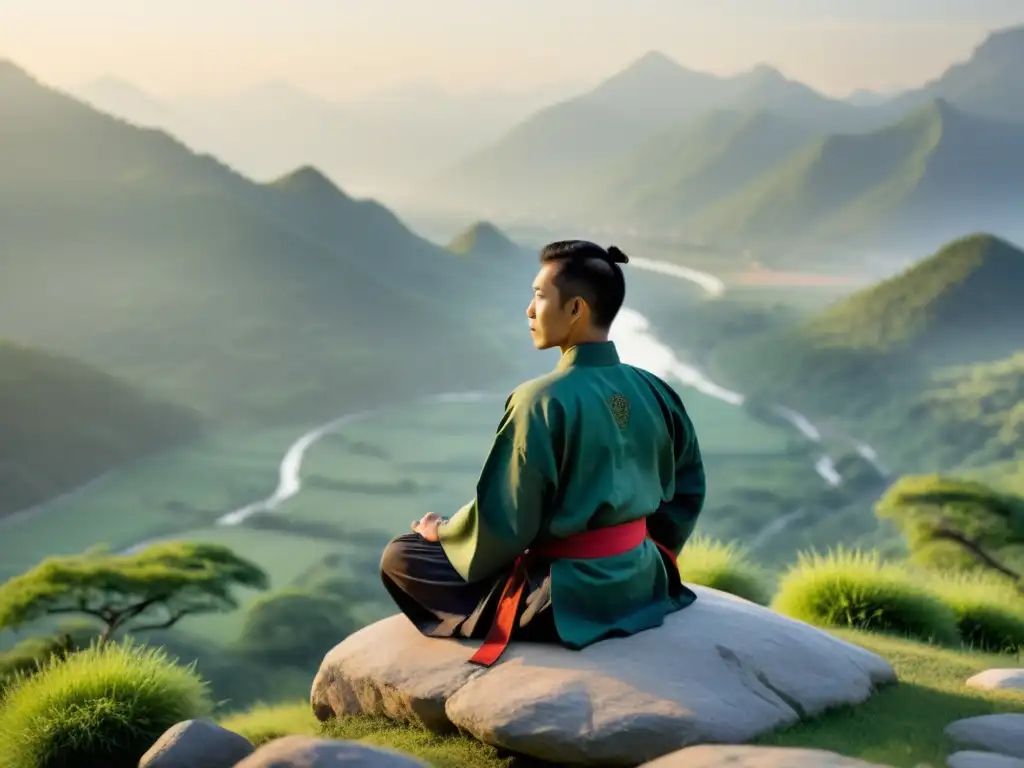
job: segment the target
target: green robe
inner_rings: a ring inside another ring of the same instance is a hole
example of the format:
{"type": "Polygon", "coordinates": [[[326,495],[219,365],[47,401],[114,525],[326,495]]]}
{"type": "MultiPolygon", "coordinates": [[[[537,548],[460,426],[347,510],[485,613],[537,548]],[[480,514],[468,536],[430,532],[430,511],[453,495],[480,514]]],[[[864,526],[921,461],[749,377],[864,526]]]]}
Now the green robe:
{"type": "MultiPolygon", "coordinates": [[[[505,412],[479,478],[476,497],[437,529],[440,543],[453,566],[464,579],[473,582],[495,577],[536,540],[566,537],[587,530],[647,517],[650,534],[677,556],[693,530],[705,498],[705,478],[699,446],[692,423],[678,395],[656,375],[621,362],[613,342],[583,344],[566,351],[553,372],[519,385],[507,400],[505,412]]],[[[593,560],[555,560],[551,566],[551,599],[557,631],[564,644],[577,649],[609,636],[633,633],[662,624],[664,616],[694,602],[695,594],[680,584],[671,584],[659,549],[650,541],[624,554],[593,560]]]]}

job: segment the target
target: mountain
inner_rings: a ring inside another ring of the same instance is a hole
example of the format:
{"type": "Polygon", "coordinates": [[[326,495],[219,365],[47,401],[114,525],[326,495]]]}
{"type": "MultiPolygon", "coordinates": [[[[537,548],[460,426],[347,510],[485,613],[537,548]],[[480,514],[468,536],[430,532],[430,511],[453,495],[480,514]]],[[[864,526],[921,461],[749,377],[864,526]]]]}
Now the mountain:
{"type": "Polygon", "coordinates": [[[1024,122],[1024,82],[1020,75],[1024,68],[1024,24],[991,32],[974,50],[970,57],[949,67],[942,75],[919,88],[901,95],[887,106],[891,114],[905,111],[920,103],[938,98],[947,101],[963,111],[993,120],[1024,122]]]}
{"type": "Polygon", "coordinates": [[[195,414],[186,409],[148,398],[121,381],[71,359],[7,341],[0,341],[0,422],[3,426],[3,439],[0,443],[0,517],[30,506],[83,483],[117,465],[128,462],[198,434],[200,422],[195,414]]]}
{"type": "MultiPolygon", "coordinates": [[[[1001,369],[999,362],[1023,351],[1024,305],[1018,300],[1024,290],[1024,251],[1006,241],[988,234],[978,234],[954,241],[900,274],[854,294],[797,325],[754,337],[716,353],[714,366],[728,378],[746,383],[747,391],[827,421],[855,425],[858,436],[885,444],[884,456],[921,468],[931,460],[949,468],[985,446],[937,439],[944,416],[931,394],[937,389],[949,389],[948,376],[970,381],[962,372],[965,366],[980,366],[975,372],[986,380],[1001,369]]],[[[990,419],[984,432],[985,441],[993,439],[1006,425],[990,419]]],[[[977,394],[968,387],[954,387],[962,405],[977,394]]]]}
{"type": "Polygon", "coordinates": [[[90,105],[102,111],[122,117],[134,123],[149,127],[157,127],[167,125],[178,117],[172,107],[133,84],[120,78],[106,76],[84,83],[70,90],[73,94],[90,105]]]}
{"type": "Polygon", "coordinates": [[[806,125],[769,111],[744,112],[729,110],[713,110],[697,120],[658,134],[615,163],[611,170],[601,169],[592,182],[585,185],[589,192],[580,192],[581,202],[605,215],[605,220],[627,222],[633,225],[664,224],[693,214],[772,169],[784,158],[805,144],[816,132],[806,125]]]}
{"type": "Polygon", "coordinates": [[[770,66],[761,65],[736,79],[733,84],[735,91],[727,97],[727,105],[730,110],[746,113],[768,112],[800,124],[823,131],[843,130],[850,131],[864,130],[879,126],[879,116],[872,110],[861,108],[846,101],[827,97],[804,84],[785,77],[780,71],[770,66]]]}
{"type": "Polygon", "coordinates": [[[508,286],[532,280],[532,269],[512,264],[468,266],[453,254],[414,235],[397,217],[374,201],[351,199],[314,168],[304,168],[271,184],[256,184],[208,156],[195,154],[165,132],[134,127],[42,85],[10,63],[0,65],[0,168],[0,217],[4,271],[0,286],[0,325],[7,337],[81,359],[156,397],[193,408],[209,421],[241,423],[322,419],[359,406],[450,388],[503,387],[517,377],[529,339],[522,339],[518,298],[508,286]]]}
{"type": "Polygon", "coordinates": [[[755,244],[762,248],[803,243],[857,244],[885,242],[893,246],[952,238],[959,232],[986,229],[998,231],[1018,225],[1024,191],[1024,131],[1015,125],[993,122],[965,114],[942,100],[933,101],[896,123],[877,131],[860,134],[835,134],[814,141],[783,159],[778,166],[700,212],[687,226],[697,236],[721,242],[755,244]]]}
{"type": "Polygon", "coordinates": [[[465,159],[432,178],[421,192],[421,197],[477,210],[497,208],[546,213],[562,213],[581,190],[585,190],[595,168],[605,167],[659,133],[696,118],[710,110],[733,108],[741,112],[768,110],[830,130],[842,124],[875,126],[867,116],[861,119],[857,108],[842,101],[832,100],[763,66],[730,78],[689,70],[660,52],[650,52],[581,96],[546,107],[515,127],[496,142],[468,155],[465,159]]]}
{"type": "Polygon", "coordinates": [[[448,245],[448,249],[453,253],[465,256],[488,258],[517,258],[522,257],[528,253],[526,249],[512,241],[507,235],[490,222],[478,221],[456,236],[448,245]]]}
{"type": "Polygon", "coordinates": [[[428,83],[414,83],[375,92],[341,103],[306,92],[284,81],[271,80],[237,92],[159,100],[120,78],[106,77],[74,87],[72,93],[93,106],[137,124],[165,129],[194,149],[212,154],[246,175],[260,179],[275,178],[300,165],[315,165],[350,188],[398,194],[405,186],[456,161],[467,149],[491,142],[520,119],[566,92],[564,85],[524,92],[489,91],[466,94],[450,94],[428,83]]]}
{"type": "Polygon", "coordinates": [[[856,89],[845,97],[845,101],[856,106],[866,107],[879,106],[891,101],[904,94],[902,90],[886,91],[876,91],[868,89],[856,89]]]}

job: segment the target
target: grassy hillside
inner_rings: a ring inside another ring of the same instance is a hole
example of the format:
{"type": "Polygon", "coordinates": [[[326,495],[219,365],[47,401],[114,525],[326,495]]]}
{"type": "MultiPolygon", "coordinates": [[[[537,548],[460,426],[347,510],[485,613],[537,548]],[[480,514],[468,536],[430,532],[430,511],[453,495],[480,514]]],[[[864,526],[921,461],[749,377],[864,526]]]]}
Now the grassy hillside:
{"type": "Polygon", "coordinates": [[[514,265],[472,265],[412,234],[393,214],[372,201],[354,201],[312,168],[304,168],[273,184],[255,184],[208,157],[196,154],[163,132],[140,129],[100,113],[37,82],[12,64],[0,64],[0,168],[0,224],[5,246],[4,280],[0,284],[0,326],[7,336],[76,357],[218,420],[315,419],[366,403],[458,386],[467,389],[513,381],[518,376],[519,350],[502,331],[506,303],[518,307],[528,290],[533,264],[517,275],[514,265]]]}
{"type": "Polygon", "coordinates": [[[951,237],[957,232],[1016,225],[1024,179],[1024,133],[1013,125],[990,122],[967,115],[938,99],[884,129],[863,134],[837,134],[818,140],[791,155],[784,163],[701,212],[689,225],[694,234],[717,241],[756,243],[760,246],[815,242],[885,242],[890,245],[922,238],[951,237]]]}
{"type": "Polygon", "coordinates": [[[601,180],[594,184],[595,191],[585,196],[619,220],[640,223],[665,224],[692,215],[772,169],[814,135],[814,130],[806,125],[767,111],[745,112],[730,110],[715,110],[694,121],[658,134],[626,157],[616,161],[614,170],[601,172],[601,180]]]}
{"type": "Polygon", "coordinates": [[[0,423],[3,435],[0,445],[0,517],[41,501],[56,493],[77,486],[113,467],[197,434],[199,427],[197,416],[185,409],[154,401],[122,382],[75,361],[10,342],[0,341],[0,423]]]}
{"type": "Polygon", "coordinates": [[[1019,300],[1024,282],[1024,252],[1003,240],[985,234],[957,240],[903,273],[841,301],[798,325],[752,338],[720,351],[714,364],[724,375],[742,382],[759,396],[781,401],[805,413],[857,423],[855,432],[865,439],[883,440],[883,455],[917,468],[937,468],[1010,458],[1020,449],[1018,392],[1024,373],[1017,354],[1024,346],[1018,329],[1024,327],[1024,310],[1019,300]]]}

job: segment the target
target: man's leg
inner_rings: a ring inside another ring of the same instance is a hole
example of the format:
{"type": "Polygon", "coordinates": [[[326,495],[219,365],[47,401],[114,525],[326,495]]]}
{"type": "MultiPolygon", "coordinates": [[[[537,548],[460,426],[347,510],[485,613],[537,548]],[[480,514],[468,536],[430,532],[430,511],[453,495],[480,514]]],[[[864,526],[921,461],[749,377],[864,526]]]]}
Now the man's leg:
{"type": "Polygon", "coordinates": [[[436,636],[461,635],[461,625],[468,619],[477,617],[488,598],[496,588],[500,591],[505,579],[504,574],[494,579],[473,583],[466,582],[452,566],[439,543],[428,541],[416,533],[408,533],[393,539],[384,550],[381,561],[381,576],[385,587],[401,611],[425,634],[436,636]]]}

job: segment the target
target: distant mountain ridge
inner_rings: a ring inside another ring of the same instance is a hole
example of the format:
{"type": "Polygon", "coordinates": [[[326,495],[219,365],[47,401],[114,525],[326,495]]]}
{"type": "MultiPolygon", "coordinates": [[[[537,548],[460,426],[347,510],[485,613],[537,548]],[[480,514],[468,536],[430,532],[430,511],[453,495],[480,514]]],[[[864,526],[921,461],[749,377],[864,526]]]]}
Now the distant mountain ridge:
{"type": "Polygon", "coordinates": [[[331,417],[343,410],[456,386],[483,387],[518,378],[528,343],[502,308],[513,303],[509,284],[532,276],[512,262],[467,271],[455,255],[415,235],[393,213],[374,201],[352,199],[311,166],[299,169],[274,183],[256,184],[213,158],[196,154],[169,135],[112,118],[43,85],[15,66],[0,66],[0,168],[0,224],[5,246],[4,280],[0,282],[0,327],[14,339],[78,358],[170,402],[186,405],[210,420],[246,423],[331,417]]]}
{"type": "Polygon", "coordinates": [[[493,144],[474,153],[429,181],[423,192],[460,204],[494,206],[536,211],[563,210],[579,188],[579,176],[584,177],[665,130],[714,109],[728,109],[731,104],[761,106],[802,111],[812,124],[830,126],[837,119],[854,119],[858,108],[839,100],[831,99],[788,79],[770,67],[761,66],[731,78],[690,70],[660,52],[650,52],[580,96],[549,106],[516,126],[493,144]]]}
{"type": "Polygon", "coordinates": [[[1024,70],[1024,24],[992,31],[973,51],[970,57],[949,67],[945,72],[922,87],[900,95],[887,106],[891,110],[906,110],[926,101],[937,99],[945,100],[964,112],[993,120],[1024,123],[1024,82],[1019,73],[1024,70]]]}
{"type": "Polygon", "coordinates": [[[493,215],[555,218],[599,224],[610,221],[659,233],[687,231],[697,240],[755,247],[764,238],[782,248],[794,244],[904,236],[947,220],[955,201],[945,180],[957,174],[970,193],[984,196],[934,234],[933,243],[976,229],[1004,231],[1013,236],[1018,190],[1009,167],[993,169],[995,151],[982,146],[989,136],[1008,147],[1011,133],[1024,123],[1024,26],[994,31],[965,59],[922,87],[888,96],[831,99],[763,64],[731,78],[690,70],[660,52],[648,53],[584,94],[543,109],[488,146],[473,152],[422,187],[421,195],[459,209],[493,215]],[[856,151],[857,136],[870,135],[864,145],[896,144],[904,123],[936,121],[919,136],[920,144],[893,158],[892,177],[870,185],[866,179],[883,164],[856,151]],[[827,166],[851,151],[848,189],[830,181],[823,201],[809,200],[799,188],[806,173],[832,175],[827,166]],[[735,122],[776,121],[775,125],[744,137],[725,117],[734,114],[735,122]],[[947,148],[959,143],[978,164],[973,171],[965,161],[958,170],[947,148]],[[934,157],[926,148],[928,129],[941,133],[934,157]],[[979,130],[976,140],[959,128],[969,120],[979,130]],[[980,184],[985,175],[996,171],[996,190],[980,184]],[[999,130],[980,127],[994,122],[1005,127],[999,130]]]}

